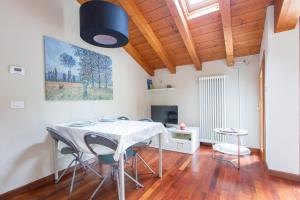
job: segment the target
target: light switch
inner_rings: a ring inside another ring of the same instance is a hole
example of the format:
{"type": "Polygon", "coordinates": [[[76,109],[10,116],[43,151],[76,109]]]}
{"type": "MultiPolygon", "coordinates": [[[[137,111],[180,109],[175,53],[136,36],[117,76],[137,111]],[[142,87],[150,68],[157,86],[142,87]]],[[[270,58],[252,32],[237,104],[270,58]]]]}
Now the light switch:
{"type": "Polygon", "coordinates": [[[24,76],[25,74],[25,68],[13,65],[11,65],[10,64],[9,69],[10,74],[15,75],[19,75],[24,76]]]}
{"type": "Polygon", "coordinates": [[[25,107],[25,102],[23,101],[11,101],[10,104],[11,108],[14,109],[24,109],[25,107]]]}

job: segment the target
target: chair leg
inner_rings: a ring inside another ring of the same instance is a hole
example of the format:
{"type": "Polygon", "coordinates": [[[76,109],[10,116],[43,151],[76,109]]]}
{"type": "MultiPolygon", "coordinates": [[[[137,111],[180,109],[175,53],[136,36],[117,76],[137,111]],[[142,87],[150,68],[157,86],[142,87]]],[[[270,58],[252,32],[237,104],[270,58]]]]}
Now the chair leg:
{"type": "Polygon", "coordinates": [[[59,177],[55,182],[57,184],[68,170],[72,164],[73,164],[76,159],[72,160],[72,161],[68,166],[62,173],[59,177]]]}
{"type": "Polygon", "coordinates": [[[144,187],[144,186],[132,177],[126,172],[124,172],[125,176],[126,176],[134,182],[137,183],[135,184],[139,186],[137,187],[142,187],[140,188],[144,187]]]}
{"type": "Polygon", "coordinates": [[[136,160],[132,159],[131,168],[134,168],[135,161],[136,160]]]}
{"type": "Polygon", "coordinates": [[[73,174],[71,182],[71,187],[70,188],[69,195],[71,195],[72,194],[74,182],[76,174],[77,164],[77,159],[75,162],[74,171],[73,169],[73,174]]]}
{"type": "Polygon", "coordinates": [[[90,200],[92,200],[101,187],[104,183],[107,177],[104,177],[103,179],[99,184],[89,199],[90,200]]]}
{"type": "Polygon", "coordinates": [[[87,170],[87,165],[89,164],[85,164],[83,160],[82,162],[82,158],[84,153],[82,151],[79,158],[79,159],[81,162],[80,163],[84,169],[85,170],[87,170]]]}
{"type": "Polygon", "coordinates": [[[150,170],[152,174],[155,174],[154,170],[150,167],[142,157],[138,154],[137,155],[148,169],[150,170]]]}
{"type": "Polygon", "coordinates": [[[110,176],[111,174],[111,179],[112,181],[116,180],[115,177],[116,179],[115,170],[113,166],[111,166],[111,172],[110,176]]]}
{"type": "MultiPolygon", "coordinates": [[[[96,174],[98,177],[102,178],[104,177],[100,174],[94,169],[89,165],[85,165],[85,167],[86,167],[96,174]]],[[[83,161],[79,159],[78,162],[82,165],[84,165],[83,161]]]]}
{"type": "MultiPolygon", "coordinates": [[[[139,154],[136,154],[134,158],[135,168],[135,180],[138,181],[138,162],[136,161],[138,161],[137,157],[138,159],[137,155],[139,154]]],[[[138,189],[138,185],[136,183],[136,189],[138,189]]]]}

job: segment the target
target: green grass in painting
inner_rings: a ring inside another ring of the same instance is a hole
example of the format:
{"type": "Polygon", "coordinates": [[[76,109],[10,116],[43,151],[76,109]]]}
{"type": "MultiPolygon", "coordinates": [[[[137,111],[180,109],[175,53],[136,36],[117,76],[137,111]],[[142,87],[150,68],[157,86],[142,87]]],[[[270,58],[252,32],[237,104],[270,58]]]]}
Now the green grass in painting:
{"type": "Polygon", "coordinates": [[[46,100],[112,100],[113,98],[113,91],[112,87],[104,88],[98,88],[95,86],[94,88],[90,87],[88,87],[88,94],[86,98],[83,97],[83,89],[81,84],[60,83],[54,82],[48,82],[47,80],[46,85],[46,100]]]}

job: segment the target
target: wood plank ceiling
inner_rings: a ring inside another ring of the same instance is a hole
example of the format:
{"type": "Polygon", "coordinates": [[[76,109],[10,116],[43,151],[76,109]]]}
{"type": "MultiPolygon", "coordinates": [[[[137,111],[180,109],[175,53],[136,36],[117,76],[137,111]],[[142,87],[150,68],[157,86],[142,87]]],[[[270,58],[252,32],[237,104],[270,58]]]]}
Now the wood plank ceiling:
{"type": "MultiPolygon", "coordinates": [[[[153,70],[163,68],[168,68],[171,72],[175,72],[173,68],[175,66],[191,64],[195,64],[196,60],[203,62],[227,58],[228,65],[232,65],[233,59],[235,57],[257,54],[259,53],[262,38],[265,19],[266,9],[269,5],[273,4],[273,0],[226,0],[231,5],[220,6],[220,11],[218,11],[192,19],[186,20],[191,37],[191,42],[182,40],[182,35],[185,34],[182,26],[175,22],[176,17],[171,9],[177,9],[169,4],[167,0],[112,0],[125,8],[131,18],[129,22],[130,55],[134,57],[138,53],[138,63],[145,63],[144,69],[151,75],[153,75],[153,70]],[[133,16],[132,9],[129,4],[134,4],[134,6],[142,15],[144,19],[138,20],[133,16]],[[197,55],[193,54],[193,50],[187,48],[194,47],[197,55]],[[224,40],[224,36],[227,37],[229,33],[229,39],[224,40]],[[167,55],[162,55],[158,51],[165,53],[167,55]],[[223,28],[222,20],[226,23],[223,28]],[[230,35],[231,33],[232,41],[230,41],[230,35]],[[158,41],[153,40],[154,36],[158,41]],[[133,50],[136,54],[131,54],[133,50]]],[[[82,3],[88,0],[77,0],[82,3]]],[[[195,67],[200,69],[202,65],[195,67]]],[[[128,51],[129,47],[124,49],[128,51]]]]}

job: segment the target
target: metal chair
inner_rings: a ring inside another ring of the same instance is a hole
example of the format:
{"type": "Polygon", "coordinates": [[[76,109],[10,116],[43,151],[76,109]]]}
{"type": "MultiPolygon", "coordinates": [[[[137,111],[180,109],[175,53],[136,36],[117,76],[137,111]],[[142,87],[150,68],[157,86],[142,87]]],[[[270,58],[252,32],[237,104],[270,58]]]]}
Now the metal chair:
{"type": "MultiPolygon", "coordinates": [[[[142,149],[149,147],[152,142],[152,139],[148,139],[148,140],[135,144],[132,146],[130,147],[132,148],[135,155],[134,156],[135,174],[135,178],[138,182],[138,157],[142,162],[149,170],[152,174],[155,174],[154,170],[150,167],[148,163],[140,156],[137,149],[141,150],[142,149]]],[[[137,121],[149,122],[153,122],[154,121],[148,118],[142,118],[137,121]]],[[[138,185],[137,186],[138,188],[138,185]]]]}
{"type": "Polygon", "coordinates": [[[69,193],[71,196],[73,189],[76,173],[77,167],[78,162],[84,169],[88,168],[94,172],[97,176],[102,177],[102,176],[91,167],[87,164],[87,166],[82,160],[82,158],[83,152],[80,152],[76,146],[69,140],[61,135],[58,131],[52,128],[48,127],[46,129],[52,138],[57,142],[61,142],[67,146],[63,147],[60,151],[63,155],[72,155],[74,158],[68,166],[61,174],[57,180],[54,182],[58,183],[62,178],[74,162],[75,162],[70,188],[69,193]]]}
{"type": "MultiPolygon", "coordinates": [[[[112,138],[105,135],[106,134],[94,133],[87,133],[84,138],[86,144],[90,151],[98,158],[98,162],[102,164],[110,165],[112,168],[112,174],[115,178],[117,181],[118,194],[120,194],[120,190],[119,171],[119,162],[114,160],[113,156],[115,151],[116,151],[118,144],[118,142],[112,138]],[[101,154],[101,152],[96,152],[96,146],[100,146],[106,149],[106,154],[101,154]],[[110,152],[108,153],[107,148],[110,152]]],[[[102,177],[103,180],[102,180],[94,191],[89,199],[93,199],[96,194],[99,190],[105,181],[109,176],[109,175],[102,177]]],[[[145,187],[137,181],[126,172],[124,170],[124,174],[137,185],[140,187],[145,187]]],[[[131,149],[128,149],[125,155],[127,159],[127,155],[134,155],[134,151],[133,153],[131,149]]]]}
{"type": "Polygon", "coordinates": [[[129,120],[129,118],[125,116],[121,116],[116,119],[120,120],[129,120]]]}

